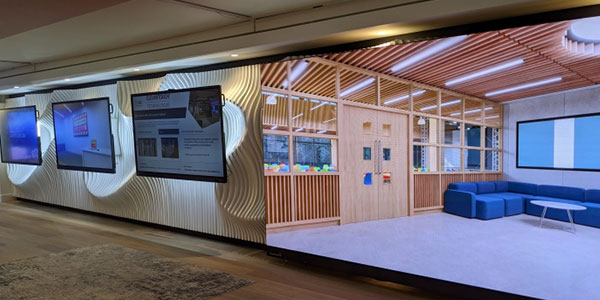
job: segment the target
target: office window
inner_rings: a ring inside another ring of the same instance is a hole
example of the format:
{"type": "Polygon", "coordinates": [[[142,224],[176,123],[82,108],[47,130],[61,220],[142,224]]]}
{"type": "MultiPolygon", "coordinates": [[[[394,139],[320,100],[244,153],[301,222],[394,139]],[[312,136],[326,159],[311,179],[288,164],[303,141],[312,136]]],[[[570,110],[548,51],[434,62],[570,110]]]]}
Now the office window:
{"type": "Polygon", "coordinates": [[[465,124],[465,146],[477,147],[481,147],[481,126],[468,124],[465,124]]]}
{"type": "Polygon", "coordinates": [[[294,164],[292,167],[293,172],[337,172],[337,141],[332,139],[304,137],[294,136],[294,164]]]}
{"type": "Polygon", "coordinates": [[[443,140],[443,144],[450,145],[454,145],[459,146],[461,143],[460,135],[461,123],[453,121],[445,121],[444,124],[443,140]]]}
{"type": "Polygon", "coordinates": [[[477,171],[475,172],[481,171],[481,150],[467,149],[465,149],[464,154],[465,154],[464,161],[464,170],[467,171],[477,171]]]}
{"type": "Polygon", "coordinates": [[[438,160],[437,151],[437,147],[429,146],[419,146],[415,145],[413,148],[413,171],[418,172],[433,172],[437,171],[438,160]]]}
{"type": "Polygon", "coordinates": [[[461,165],[460,167],[461,159],[461,149],[459,148],[443,148],[442,156],[443,160],[444,170],[446,172],[456,172],[461,171],[461,165]]]}
{"type": "Polygon", "coordinates": [[[265,172],[289,172],[289,149],[288,136],[278,135],[264,135],[263,138],[264,162],[264,168],[265,172]]]}

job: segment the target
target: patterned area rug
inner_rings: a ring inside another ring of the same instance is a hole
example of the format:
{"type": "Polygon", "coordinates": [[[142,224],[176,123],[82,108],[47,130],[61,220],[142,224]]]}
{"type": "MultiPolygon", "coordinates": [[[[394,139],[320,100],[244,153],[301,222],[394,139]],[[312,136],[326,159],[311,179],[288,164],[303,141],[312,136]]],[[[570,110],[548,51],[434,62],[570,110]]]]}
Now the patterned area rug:
{"type": "Polygon", "coordinates": [[[101,245],[93,247],[74,249],[69,251],[12,262],[0,265],[0,299],[208,299],[243,287],[253,282],[224,273],[159,257],[151,254],[115,245],[101,245]]]}

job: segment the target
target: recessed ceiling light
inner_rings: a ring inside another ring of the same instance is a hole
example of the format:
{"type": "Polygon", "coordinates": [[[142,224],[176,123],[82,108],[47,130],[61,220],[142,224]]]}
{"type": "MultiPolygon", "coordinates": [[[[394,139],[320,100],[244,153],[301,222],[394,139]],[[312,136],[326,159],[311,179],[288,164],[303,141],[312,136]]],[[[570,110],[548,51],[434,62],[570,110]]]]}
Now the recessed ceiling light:
{"type": "Polygon", "coordinates": [[[240,55],[236,54],[231,54],[231,57],[237,57],[240,55]]]}
{"type": "Polygon", "coordinates": [[[461,35],[463,36],[458,36],[444,39],[440,41],[435,42],[434,44],[419,52],[398,63],[391,68],[391,72],[397,72],[405,68],[423,60],[431,56],[455,45],[463,41],[467,38],[467,35],[461,35]]]}
{"type": "Polygon", "coordinates": [[[558,82],[562,80],[562,77],[553,77],[551,78],[539,81],[529,83],[508,88],[502,89],[487,93],[484,95],[487,97],[493,96],[506,93],[517,91],[525,89],[539,86],[552,83],[558,82]]]}
{"type": "Polygon", "coordinates": [[[12,88],[17,89],[19,88],[19,86],[15,86],[12,88]]]}
{"type": "Polygon", "coordinates": [[[64,81],[70,81],[72,79],[68,78],[65,78],[64,81]]]}
{"type": "Polygon", "coordinates": [[[522,59],[514,60],[488,68],[457,78],[449,81],[444,84],[447,86],[449,86],[467,81],[480,77],[516,66],[521,64],[525,61],[522,59]]]}
{"type": "Polygon", "coordinates": [[[137,72],[141,70],[139,68],[135,68],[134,67],[133,71],[137,72]]]}
{"type": "Polygon", "coordinates": [[[342,97],[344,97],[362,89],[374,83],[375,80],[376,79],[371,77],[358,83],[355,85],[341,92],[340,92],[339,96],[342,97]]]}

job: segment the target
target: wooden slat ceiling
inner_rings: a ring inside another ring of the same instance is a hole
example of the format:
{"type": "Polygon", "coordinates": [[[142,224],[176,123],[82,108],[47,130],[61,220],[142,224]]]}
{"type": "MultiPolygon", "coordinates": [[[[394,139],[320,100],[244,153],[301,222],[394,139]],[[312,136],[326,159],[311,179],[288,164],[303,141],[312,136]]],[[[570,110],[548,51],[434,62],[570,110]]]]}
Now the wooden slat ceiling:
{"type": "Polygon", "coordinates": [[[430,46],[439,41],[428,41],[328,55],[323,58],[362,68],[451,90],[461,93],[500,102],[512,100],[592,85],[600,82],[600,56],[577,54],[564,49],[561,44],[562,38],[572,21],[566,21],[470,35],[466,40],[457,45],[398,72],[391,72],[391,67],[400,61],[430,46]],[[445,86],[445,82],[477,71],[519,58],[524,59],[525,63],[512,68],[448,87],[445,86]],[[561,82],[490,97],[486,97],[484,93],[558,76],[564,78],[561,82]]]}
{"type": "MultiPolygon", "coordinates": [[[[459,93],[500,102],[523,98],[582,87],[600,83],[600,56],[570,52],[561,45],[562,38],[572,21],[558,22],[469,35],[467,39],[449,49],[428,58],[397,72],[390,71],[393,65],[440,41],[427,41],[326,55],[325,59],[453,91],[459,93]],[[516,59],[524,59],[524,63],[515,67],[451,86],[446,87],[444,82],[516,59]],[[486,93],[557,76],[562,77],[562,81],[528,89],[487,97],[486,93]]],[[[294,83],[295,90],[323,96],[334,97],[335,68],[311,60],[308,71],[294,83]]],[[[277,63],[263,66],[263,85],[278,87],[285,79],[285,64],[277,63]]],[[[340,77],[341,91],[369,77],[355,72],[343,70],[340,77]]],[[[399,95],[408,93],[408,89],[389,83],[382,82],[382,100],[391,99],[399,95]]],[[[370,103],[374,100],[375,88],[371,86],[348,96],[348,100],[370,103]]],[[[402,102],[394,105],[401,106],[402,102]]],[[[429,105],[423,102],[422,106],[429,105]]]]}

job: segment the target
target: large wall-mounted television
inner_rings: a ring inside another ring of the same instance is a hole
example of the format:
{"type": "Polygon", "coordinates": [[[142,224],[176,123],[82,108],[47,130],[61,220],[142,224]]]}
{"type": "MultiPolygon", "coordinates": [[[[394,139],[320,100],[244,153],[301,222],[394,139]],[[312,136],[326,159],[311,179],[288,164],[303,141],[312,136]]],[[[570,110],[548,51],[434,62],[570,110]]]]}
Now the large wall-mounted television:
{"type": "Polygon", "coordinates": [[[42,165],[42,158],[40,141],[38,133],[37,120],[37,112],[35,106],[26,106],[0,110],[0,142],[1,162],[6,163],[36,165],[42,165]]]}
{"type": "Polygon", "coordinates": [[[54,124],[57,167],[58,169],[111,173],[115,173],[116,169],[113,139],[110,118],[111,111],[109,97],[53,103],[52,107],[54,124]]]}
{"type": "Polygon", "coordinates": [[[180,90],[173,90],[131,95],[132,104],[137,175],[144,176],[217,182],[225,183],[227,179],[222,110],[221,86],[209,86],[180,90]]]}
{"type": "Polygon", "coordinates": [[[600,113],[533,120],[517,122],[517,168],[553,169],[562,170],[595,171],[600,171],[600,113]]]}

